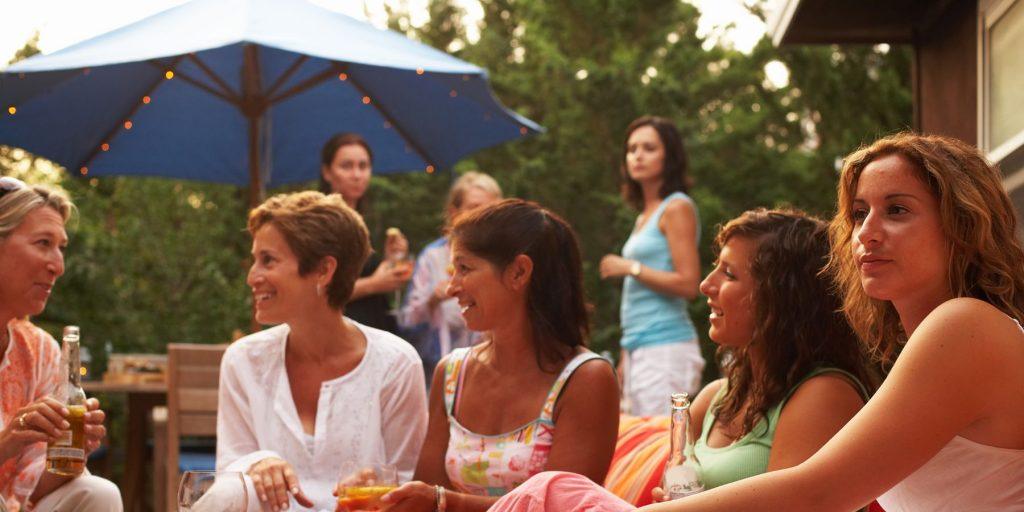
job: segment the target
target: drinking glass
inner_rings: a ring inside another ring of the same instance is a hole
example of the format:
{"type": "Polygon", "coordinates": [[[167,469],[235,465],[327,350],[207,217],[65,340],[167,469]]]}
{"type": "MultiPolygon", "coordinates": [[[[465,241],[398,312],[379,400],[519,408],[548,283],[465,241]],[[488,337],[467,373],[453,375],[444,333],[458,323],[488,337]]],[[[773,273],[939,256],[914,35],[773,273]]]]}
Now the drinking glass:
{"type": "Polygon", "coordinates": [[[391,464],[369,463],[361,463],[354,461],[347,461],[342,464],[340,479],[337,486],[338,506],[337,510],[341,512],[386,510],[387,504],[380,503],[380,497],[397,488],[397,471],[395,466],[391,464]]]}
{"type": "Polygon", "coordinates": [[[181,478],[178,493],[178,512],[246,512],[248,504],[247,487],[242,472],[186,471],[181,478]]]}

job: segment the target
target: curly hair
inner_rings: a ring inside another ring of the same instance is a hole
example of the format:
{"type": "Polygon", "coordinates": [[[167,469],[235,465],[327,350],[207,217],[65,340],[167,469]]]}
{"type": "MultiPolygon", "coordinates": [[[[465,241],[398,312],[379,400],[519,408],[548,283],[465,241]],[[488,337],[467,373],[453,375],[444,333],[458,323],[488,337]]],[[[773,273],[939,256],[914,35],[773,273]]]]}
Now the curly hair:
{"type": "Polygon", "coordinates": [[[852,208],[860,175],[868,164],[882,157],[896,154],[906,159],[938,200],[942,229],[947,240],[950,265],[948,275],[935,277],[947,280],[954,297],[972,297],[989,303],[1015,319],[1024,317],[1024,252],[1016,235],[1017,223],[1012,204],[1003,187],[999,170],[987,161],[977,148],[953,138],[904,132],[883,138],[850,154],[845,160],[838,186],[838,209],[829,229],[833,248],[828,268],[844,295],[843,309],[854,329],[874,358],[885,365],[890,365],[898,354],[900,344],[906,337],[894,307],[890,302],[869,297],[862,287],[859,271],[852,250],[854,227],[852,208]]]}
{"type": "Polygon", "coordinates": [[[662,175],[663,181],[659,191],[659,197],[664,198],[674,192],[679,191],[686,193],[692,185],[692,181],[689,171],[688,157],[679,131],[671,120],[662,117],[652,116],[643,116],[636,119],[627,127],[620,166],[621,194],[625,201],[637,210],[642,210],[644,206],[643,192],[639,183],[631,178],[627,170],[627,161],[629,138],[633,132],[642,127],[649,126],[657,132],[665,151],[662,175]]]}
{"type": "Polygon", "coordinates": [[[832,367],[848,371],[866,385],[872,380],[864,365],[865,358],[854,332],[840,311],[841,301],[824,269],[829,257],[828,226],[826,222],[793,209],[768,210],[761,208],[745,212],[722,227],[713,243],[718,252],[730,239],[739,238],[756,242],[757,248],[751,262],[753,316],[755,326],[751,343],[741,348],[718,347],[718,355],[728,381],[727,391],[716,412],[720,421],[727,423],[738,417],[747,405],[741,424],[743,433],[751,432],[761,418],[816,367],[832,367]],[[763,354],[762,371],[755,375],[748,352],[754,346],[763,354]]]}

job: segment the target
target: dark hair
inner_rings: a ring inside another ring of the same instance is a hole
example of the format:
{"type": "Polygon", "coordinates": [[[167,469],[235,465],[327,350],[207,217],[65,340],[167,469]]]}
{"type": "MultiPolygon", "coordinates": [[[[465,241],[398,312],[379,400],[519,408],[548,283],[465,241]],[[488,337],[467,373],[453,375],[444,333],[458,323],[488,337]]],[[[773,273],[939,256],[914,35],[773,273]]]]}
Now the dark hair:
{"type": "Polygon", "coordinates": [[[751,272],[754,282],[752,297],[755,330],[750,344],[742,348],[719,347],[718,354],[721,360],[728,360],[724,368],[728,381],[728,389],[717,410],[717,418],[728,423],[740,414],[745,403],[749,404],[742,421],[742,433],[750,432],[759,420],[807,375],[817,367],[834,367],[850,372],[867,386],[872,380],[865,366],[865,358],[857,338],[841,310],[841,297],[824,270],[829,258],[828,224],[797,210],[768,210],[761,208],[745,212],[722,227],[714,241],[717,252],[732,238],[743,238],[758,243],[751,264],[751,272]],[[747,351],[753,346],[758,346],[764,356],[762,375],[754,375],[747,351]]]}
{"type": "Polygon", "coordinates": [[[300,276],[308,275],[327,256],[333,256],[337,262],[337,268],[326,290],[326,300],[332,308],[340,310],[349,300],[361,270],[370,253],[370,245],[368,231],[361,216],[345,204],[344,200],[337,194],[325,195],[315,191],[305,191],[296,193],[275,195],[250,212],[248,220],[248,231],[254,236],[261,227],[270,224],[277,228],[298,260],[298,271],[300,276]]]}
{"type": "MultiPolygon", "coordinates": [[[[360,134],[349,132],[335,134],[326,141],[321,150],[321,165],[330,167],[339,149],[345,146],[352,145],[360,145],[365,149],[369,157],[371,166],[373,163],[373,152],[367,141],[360,134]]],[[[329,184],[323,176],[322,167],[321,169],[319,183],[320,191],[325,194],[330,194],[334,192],[329,184]]],[[[368,201],[369,191],[357,202],[356,210],[361,213],[365,214],[368,206],[368,201]]]]}
{"type": "Polygon", "coordinates": [[[533,270],[527,293],[527,308],[533,334],[538,365],[544,370],[574,355],[576,347],[586,346],[589,333],[588,313],[582,285],[580,249],[576,236],[569,224],[557,215],[532,202],[519,199],[507,199],[500,202],[460,215],[450,231],[450,243],[460,245],[474,255],[483,258],[500,269],[504,269],[520,254],[528,256],[533,261],[533,270]]]}
{"type": "Polygon", "coordinates": [[[643,116],[631,122],[627,128],[624,140],[622,159],[620,163],[621,191],[623,199],[638,210],[643,210],[643,192],[639,183],[632,179],[629,175],[626,162],[629,138],[634,131],[645,126],[650,126],[657,132],[664,147],[665,154],[663,162],[663,181],[659,194],[662,199],[677,191],[687,192],[692,184],[689,174],[688,157],[681,137],[674,123],[670,120],[662,117],[652,116],[643,116]]]}

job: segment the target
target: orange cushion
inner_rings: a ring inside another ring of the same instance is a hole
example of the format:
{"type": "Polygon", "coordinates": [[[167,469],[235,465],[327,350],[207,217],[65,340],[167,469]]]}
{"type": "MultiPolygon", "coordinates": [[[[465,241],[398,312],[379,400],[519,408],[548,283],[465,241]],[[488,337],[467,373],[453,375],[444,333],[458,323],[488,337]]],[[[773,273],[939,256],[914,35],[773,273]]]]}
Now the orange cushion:
{"type": "Polygon", "coordinates": [[[638,507],[652,503],[651,491],[653,487],[660,485],[663,471],[670,450],[669,441],[670,417],[637,417],[622,415],[620,419],[619,433],[613,458],[603,486],[614,494],[638,507]]]}

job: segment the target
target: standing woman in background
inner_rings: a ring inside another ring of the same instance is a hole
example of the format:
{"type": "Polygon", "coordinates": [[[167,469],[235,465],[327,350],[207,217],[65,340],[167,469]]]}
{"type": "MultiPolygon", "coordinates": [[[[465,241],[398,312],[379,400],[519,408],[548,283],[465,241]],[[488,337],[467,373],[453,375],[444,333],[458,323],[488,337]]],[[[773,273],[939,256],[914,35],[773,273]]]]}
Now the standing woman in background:
{"type": "Polygon", "coordinates": [[[697,248],[700,233],[696,206],[687,194],[689,183],[687,156],[679,133],[671,121],[662,117],[644,116],[633,121],[627,129],[625,150],[621,169],[623,198],[640,212],[633,231],[624,246],[622,256],[611,254],[604,256],[600,264],[601,278],[624,277],[620,317],[623,334],[621,372],[623,383],[624,413],[646,416],[666,413],[669,394],[684,391],[694,395],[699,390],[704,364],[695,329],[688,313],[688,301],[696,299],[700,278],[700,263],[697,248]]]}
{"type": "MultiPolygon", "coordinates": [[[[451,278],[449,271],[451,256],[449,239],[447,233],[426,246],[417,258],[415,268],[399,318],[399,323],[406,338],[416,346],[423,360],[428,382],[436,364],[453,349],[470,346],[479,338],[479,334],[468,329],[461,315],[461,309],[454,298],[447,295],[446,290],[451,278]]],[[[461,213],[502,200],[501,188],[493,178],[485,173],[470,171],[458,178],[451,187],[445,210],[445,225],[442,230],[446,232],[461,213]]]]}
{"type": "MultiPolygon", "coordinates": [[[[369,144],[360,135],[353,133],[341,133],[333,136],[324,145],[321,152],[321,192],[340,194],[347,204],[365,217],[368,209],[367,193],[372,173],[373,154],[369,144]]],[[[380,255],[374,252],[370,256],[363,267],[345,311],[347,317],[365,325],[398,334],[398,327],[395,317],[389,313],[389,294],[401,288],[411,277],[411,266],[403,265],[385,264],[380,255]]],[[[384,249],[384,259],[391,261],[402,260],[408,252],[408,242],[401,232],[389,230],[384,249]]]]}

